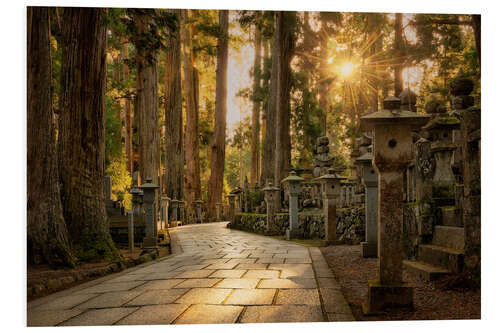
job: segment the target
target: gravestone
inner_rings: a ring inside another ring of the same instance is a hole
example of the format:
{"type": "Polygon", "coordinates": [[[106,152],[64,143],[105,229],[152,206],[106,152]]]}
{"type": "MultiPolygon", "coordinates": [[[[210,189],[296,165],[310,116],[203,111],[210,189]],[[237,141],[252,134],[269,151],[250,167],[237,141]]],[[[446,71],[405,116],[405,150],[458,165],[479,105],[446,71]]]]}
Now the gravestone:
{"type": "Polygon", "coordinates": [[[145,183],[140,187],[144,194],[143,203],[145,207],[146,217],[146,235],[143,240],[143,249],[157,249],[157,235],[155,234],[155,230],[154,221],[155,223],[154,214],[154,205],[156,194],[156,190],[160,187],[157,185],[152,183],[152,178],[147,178],[145,183]]]}
{"type": "Polygon", "coordinates": [[[182,225],[186,224],[185,217],[185,201],[181,200],[178,202],[179,210],[179,220],[181,221],[182,225]]]}
{"type": "Polygon", "coordinates": [[[342,242],[337,239],[337,216],[336,212],[341,188],[340,181],[346,178],[345,177],[339,176],[334,168],[329,168],[328,173],[318,178],[320,179],[323,198],[323,207],[325,219],[325,241],[321,243],[325,246],[342,244],[342,242]]]}
{"type": "Polygon", "coordinates": [[[381,312],[388,307],[413,307],[413,289],[402,281],[404,252],[403,241],[403,173],[413,159],[412,152],[412,131],[421,127],[429,120],[429,116],[419,114],[409,111],[401,110],[401,100],[395,97],[389,97],[384,100],[384,109],[361,117],[361,128],[365,131],[374,131],[373,145],[374,165],[379,174],[378,191],[378,280],[368,282],[368,299],[363,308],[364,314],[381,312]]]}
{"type": "Polygon", "coordinates": [[[298,209],[298,196],[301,190],[300,185],[304,178],[297,176],[296,171],[291,171],[288,177],[282,180],[282,182],[288,184],[289,204],[289,227],[286,231],[286,237],[288,240],[293,239],[302,238],[302,236],[299,232],[298,209]]]}
{"type": "Polygon", "coordinates": [[[172,214],[170,220],[170,227],[174,227],[177,226],[178,216],[179,204],[179,200],[175,199],[171,200],[171,210],[172,214]]]}
{"type": "Polygon", "coordinates": [[[276,199],[279,195],[280,189],[274,186],[271,180],[267,186],[263,189],[265,196],[267,216],[266,223],[266,233],[272,234],[276,232],[275,223],[275,218],[277,211],[278,207],[276,203],[277,201],[276,199]]]}
{"type": "Polygon", "coordinates": [[[194,202],[196,213],[196,223],[199,224],[203,223],[202,214],[202,207],[203,201],[201,200],[198,200],[194,201],[194,202]]]}
{"type": "Polygon", "coordinates": [[[134,217],[139,216],[140,214],[140,206],[142,203],[143,191],[137,187],[133,187],[130,191],[132,195],[132,210],[128,210],[128,242],[129,252],[132,253],[134,252],[134,246],[135,242],[134,237],[135,230],[134,229],[134,217]]]}
{"type": "Polygon", "coordinates": [[[357,161],[361,166],[362,181],[365,188],[365,241],[361,243],[361,253],[363,258],[373,257],[377,257],[378,248],[377,229],[378,193],[378,174],[372,165],[373,155],[370,148],[366,153],[358,158],[357,161]]]}
{"type": "Polygon", "coordinates": [[[334,157],[329,155],[329,140],[327,136],[324,136],[317,138],[316,156],[313,159],[314,168],[313,171],[313,177],[319,177],[327,173],[328,168],[329,168],[333,165],[334,157]]]}

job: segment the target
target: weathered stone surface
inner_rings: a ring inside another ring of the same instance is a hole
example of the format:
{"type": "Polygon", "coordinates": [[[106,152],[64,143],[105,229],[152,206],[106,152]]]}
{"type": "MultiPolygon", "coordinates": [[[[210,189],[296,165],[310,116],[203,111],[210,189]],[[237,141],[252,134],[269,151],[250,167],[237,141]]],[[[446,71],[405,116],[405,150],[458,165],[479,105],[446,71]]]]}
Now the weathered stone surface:
{"type": "Polygon", "coordinates": [[[233,291],[233,292],[223,304],[243,305],[271,305],[273,301],[276,291],[276,289],[238,289],[233,291]]]}
{"type": "Polygon", "coordinates": [[[126,308],[123,307],[119,308],[113,308],[101,309],[89,310],[60,324],[60,326],[93,326],[110,325],[114,324],[124,317],[137,310],[139,308],[129,307],[126,308]]]}
{"type": "Polygon", "coordinates": [[[296,305],[283,305],[281,306],[249,306],[246,310],[241,319],[241,323],[267,323],[271,322],[275,323],[298,322],[315,322],[324,320],[320,306],[296,305]]]}
{"type": "Polygon", "coordinates": [[[76,306],[76,308],[81,309],[99,308],[120,307],[134,298],[140,295],[143,291],[119,291],[115,292],[110,292],[102,294],[88,301],[76,306]]]}
{"type": "Polygon", "coordinates": [[[179,298],[189,290],[187,289],[170,289],[166,290],[155,290],[147,291],[125,304],[128,306],[139,306],[150,305],[165,304],[172,303],[179,298]]]}
{"type": "Polygon", "coordinates": [[[84,311],[83,309],[72,309],[68,310],[45,310],[41,311],[37,310],[33,311],[28,310],[27,317],[27,326],[31,327],[54,326],[62,322],[78,315],[84,311]]]}
{"type": "Polygon", "coordinates": [[[194,288],[190,290],[183,296],[176,301],[176,303],[189,304],[221,304],[224,299],[231,293],[231,289],[194,288]]]}
{"type": "Polygon", "coordinates": [[[188,308],[188,310],[177,320],[176,320],[175,324],[228,324],[235,323],[239,315],[243,309],[243,306],[220,305],[213,305],[197,304],[188,308]]]}
{"type": "Polygon", "coordinates": [[[126,317],[117,322],[117,325],[163,325],[170,324],[189,307],[185,304],[166,304],[164,305],[160,305],[144,306],[139,309],[126,317]]]}
{"type": "Polygon", "coordinates": [[[280,289],[278,293],[278,298],[277,296],[276,304],[291,304],[302,305],[300,304],[307,305],[315,305],[319,306],[320,304],[319,294],[317,289],[280,289]]]}

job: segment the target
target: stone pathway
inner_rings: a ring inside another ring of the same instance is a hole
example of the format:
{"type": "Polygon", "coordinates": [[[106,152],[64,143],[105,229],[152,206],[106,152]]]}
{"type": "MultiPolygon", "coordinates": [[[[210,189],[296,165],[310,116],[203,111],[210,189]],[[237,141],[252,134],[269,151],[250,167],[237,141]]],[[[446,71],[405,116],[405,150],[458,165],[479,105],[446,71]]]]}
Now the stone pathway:
{"type": "Polygon", "coordinates": [[[28,303],[27,326],[107,325],[192,324],[227,323],[349,321],[354,319],[337,283],[319,249],[225,228],[227,222],[197,225],[191,225],[170,229],[174,255],[72,288],[28,303]]]}

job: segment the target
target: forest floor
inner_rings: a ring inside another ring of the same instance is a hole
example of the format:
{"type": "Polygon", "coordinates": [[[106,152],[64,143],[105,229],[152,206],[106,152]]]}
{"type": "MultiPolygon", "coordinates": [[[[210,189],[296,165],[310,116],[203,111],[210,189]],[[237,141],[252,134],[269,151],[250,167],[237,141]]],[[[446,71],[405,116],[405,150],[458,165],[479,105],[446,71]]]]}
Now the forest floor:
{"type": "Polygon", "coordinates": [[[459,289],[447,290],[440,281],[426,282],[404,271],[403,277],[404,281],[409,282],[414,288],[414,311],[391,309],[390,313],[386,313],[375,316],[362,316],[362,304],[367,298],[367,281],[377,279],[377,258],[361,258],[360,245],[342,245],[320,248],[342,289],[344,295],[352,310],[354,317],[359,321],[406,320],[441,320],[464,319],[480,319],[481,313],[481,290],[459,289]]]}
{"type": "MultiPolygon", "coordinates": [[[[70,283],[64,283],[60,286],[56,286],[52,288],[47,288],[42,292],[38,293],[35,295],[28,295],[28,301],[56,292],[73,287],[82,283],[87,282],[102,277],[103,275],[96,274],[96,276],[91,278],[87,278],[88,273],[92,271],[97,271],[104,268],[113,262],[107,261],[102,261],[98,262],[94,262],[82,263],[75,268],[63,268],[55,269],[45,264],[37,265],[27,265],[27,286],[42,285],[46,285],[48,281],[55,280],[60,280],[65,278],[69,278],[70,283]],[[79,276],[79,279],[71,281],[75,276],[79,276]]],[[[132,254],[126,248],[119,248],[119,250],[124,259],[136,259],[141,255],[142,249],[137,246],[132,254]]],[[[156,258],[161,258],[170,254],[169,247],[159,246],[159,256],[156,258]]]]}

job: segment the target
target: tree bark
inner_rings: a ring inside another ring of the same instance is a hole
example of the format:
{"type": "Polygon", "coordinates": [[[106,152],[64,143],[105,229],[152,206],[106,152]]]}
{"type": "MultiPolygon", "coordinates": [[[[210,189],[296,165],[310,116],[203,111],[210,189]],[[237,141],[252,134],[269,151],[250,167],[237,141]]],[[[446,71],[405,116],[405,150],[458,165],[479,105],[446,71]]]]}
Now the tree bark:
{"type": "MultiPolygon", "coordinates": [[[[131,105],[130,98],[127,96],[124,101],[125,125],[125,147],[127,159],[127,169],[132,176],[133,170],[133,157],[132,130],[132,126],[131,105]]],[[[130,74],[130,70],[127,64],[125,62],[123,65],[123,81],[128,82],[130,74]]],[[[129,55],[128,48],[128,42],[125,41],[123,44],[123,59],[128,59],[129,55]]]]}
{"type": "MultiPolygon", "coordinates": [[[[279,39],[278,32],[276,28],[277,12],[274,17],[275,23],[275,30],[273,34],[272,55],[272,62],[270,84],[270,89],[266,111],[266,120],[262,167],[261,184],[267,185],[268,179],[274,179],[274,173],[276,141],[276,113],[277,105],[278,83],[279,53],[280,50],[279,45],[279,39]]],[[[275,183],[277,179],[272,182],[275,183]]]]}
{"type": "Polygon", "coordinates": [[[197,90],[198,83],[197,76],[197,72],[194,66],[194,60],[192,52],[191,35],[187,22],[189,14],[189,10],[183,10],[183,19],[184,23],[183,32],[184,62],[184,73],[186,100],[186,120],[185,149],[186,167],[185,190],[186,208],[191,210],[193,201],[201,198],[200,168],[199,157],[198,115],[198,95],[197,90]]]}
{"type": "Polygon", "coordinates": [[[52,266],[74,266],[74,258],[71,252],[60,199],[59,176],[57,166],[56,144],[52,104],[52,89],[50,39],[50,30],[49,9],[45,7],[27,7],[27,14],[27,230],[28,258],[30,263],[38,263],[45,262],[52,266]]]}
{"type": "Polygon", "coordinates": [[[276,114],[276,130],[274,176],[276,186],[279,186],[281,181],[287,174],[290,170],[291,158],[290,118],[290,101],[291,73],[290,62],[293,54],[294,44],[294,36],[295,12],[278,12],[276,27],[278,34],[278,45],[279,49],[278,56],[279,69],[278,67],[276,114]]]}
{"type": "MultiPolygon", "coordinates": [[[[180,23],[176,32],[171,32],[171,36],[167,40],[165,79],[165,94],[166,98],[165,109],[165,127],[166,131],[165,150],[165,164],[166,172],[165,176],[166,194],[170,198],[179,200],[183,200],[184,172],[183,128],[182,109],[181,68],[180,23]]],[[[180,21],[181,10],[178,9],[168,10],[176,15],[180,21]]]]}
{"type": "Polygon", "coordinates": [[[402,13],[395,13],[395,41],[394,39],[395,46],[395,55],[394,76],[394,87],[395,95],[397,98],[402,91],[403,89],[403,84],[402,73],[404,68],[403,63],[404,59],[403,58],[404,47],[403,42],[403,36],[402,13]]]}
{"type": "Polygon", "coordinates": [[[111,240],[105,206],[104,184],[105,144],[105,102],[106,80],[106,46],[107,40],[105,24],[106,9],[94,8],[65,8],[62,45],[62,94],[61,98],[59,152],[61,187],[61,200],[71,242],[75,248],[77,257],[82,260],[87,260],[116,258],[119,254],[111,240]]]}
{"type": "Polygon", "coordinates": [[[319,84],[319,105],[322,111],[321,114],[320,123],[322,135],[326,135],[326,120],[328,111],[330,107],[328,97],[328,76],[329,78],[328,69],[328,41],[330,36],[327,31],[327,21],[325,15],[320,12],[321,28],[319,33],[320,49],[320,57],[319,62],[320,62],[318,86],[319,84]]]}
{"type": "Polygon", "coordinates": [[[254,41],[254,50],[255,54],[254,56],[253,79],[253,97],[252,120],[252,131],[251,154],[251,160],[250,183],[253,185],[258,182],[260,165],[259,161],[260,153],[260,115],[261,103],[258,95],[260,94],[261,60],[261,43],[262,45],[261,35],[259,27],[255,24],[254,41]]]}
{"type": "Polygon", "coordinates": [[[210,218],[215,218],[216,214],[216,203],[222,202],[222,195],[224,175],[225,153],[226,126],[227,104],[227,79],[228,57],[228,10],[219,10],[219,23],[221,36],[218,38],[217,51],[216,89],[216,98],[214,118],[214,137],[213,144],[211,148],[211,159],[210,157],[211,170],[208,189],[208,213],[210,218]]]}
{"type": "MultiPolygon", "coordinates": [[[[143,182],[148,178],[152,179],[153,183],[160,184],[159,174],[160,142],[158,124],[158,67],[157,52],[148,47],[141,47],[140,45],[145,42],[141,40],[137,46],[137,74],[136,87],[137,93],[135,107],[135,114],[137,122],[137,126],[139,147],[139,171],[143,182]]],[[[140,13],[134,17],[139,35],[142,40],[150,31],[149,25],[151,22],[151,17],[148,10],[140,13]]]]}
{"type": "Polygon", "coordinates": [[[481,15],[472,15],[472,25],[474,33],[475,39],[475,43],[478,56],[479,64],[480,68],[481,66],[481,15]]]}

